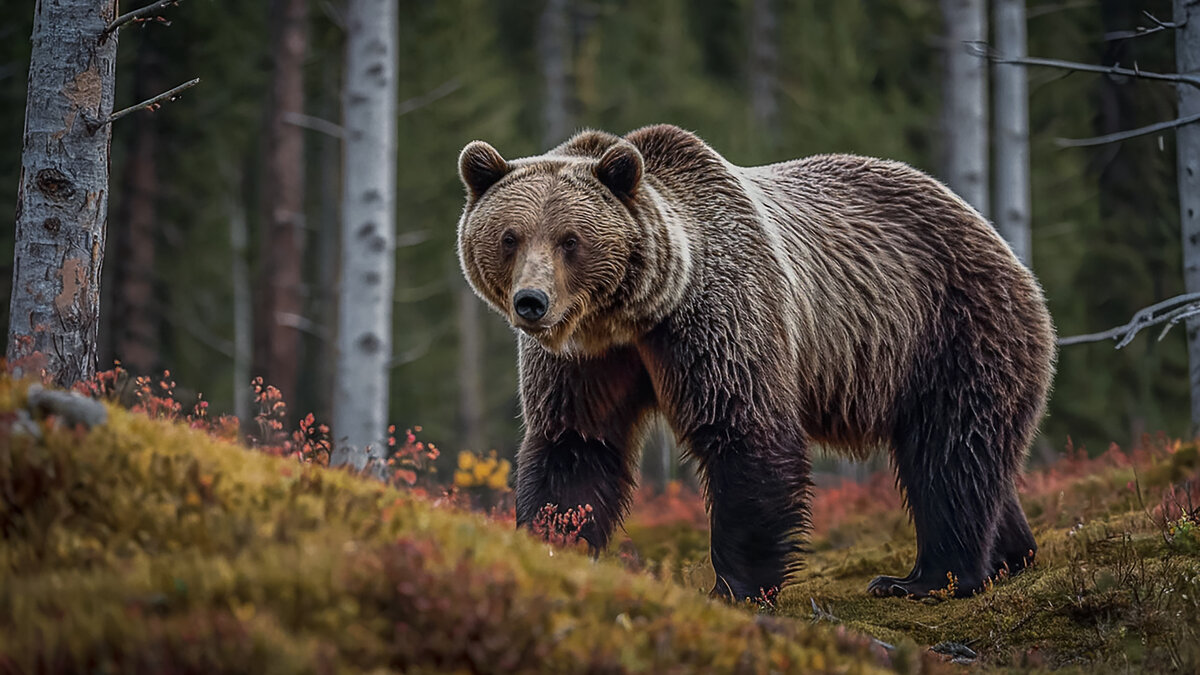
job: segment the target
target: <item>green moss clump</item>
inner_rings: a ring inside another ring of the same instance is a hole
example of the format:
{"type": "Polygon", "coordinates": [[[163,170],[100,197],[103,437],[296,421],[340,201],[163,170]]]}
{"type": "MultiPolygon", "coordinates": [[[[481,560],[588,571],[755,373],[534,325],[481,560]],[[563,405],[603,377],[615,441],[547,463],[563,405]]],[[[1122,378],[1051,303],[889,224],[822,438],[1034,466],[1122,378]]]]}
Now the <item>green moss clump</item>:
{"type": "Polygon", "coordinates": [[[23,385],[0,378],[0,669],[9,672],[362,672],[392,669],[410,672],[883,672],[895,667],[911,672],[938,669],[938,662],[910,645],[889,657],[857,631],[762,616],[708,600],[695,591],[546,545],[504,524],[446,509],[346,473],[254,453],[186,428],[112,408],[109,424],[86,433],[41,423],[41,438],[14,432],[15,410],[24,405],[23,385]]]}

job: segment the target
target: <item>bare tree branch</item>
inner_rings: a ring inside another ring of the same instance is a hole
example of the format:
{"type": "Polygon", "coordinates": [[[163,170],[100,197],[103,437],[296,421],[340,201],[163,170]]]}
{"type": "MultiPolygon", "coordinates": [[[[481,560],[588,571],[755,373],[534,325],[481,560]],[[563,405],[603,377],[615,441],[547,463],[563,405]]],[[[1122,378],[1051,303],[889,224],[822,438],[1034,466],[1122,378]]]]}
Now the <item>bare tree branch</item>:
{"type": "Polygon", "coordinates": [[[1132,30],[1113,31],[1104,34],[1104,40],[1110,41],[1135,38],[1148,36],[1162,31],[1175,29],[1177,27],[1174,23],[1161,21],[1148,11],[1143,11],[1143,15],[1155,25],[1148,27],[1139,26],[1132,30]]]}
{"type": "Polygon", "coordinates": [[[287,326],[309,334],[321,340],[326,341],[332,338],[332,331],[328,328],[298,314],[287,312],[277,312],[275,315],[277,322],[281,325],[287,326]]]}
{"type": "Polygon", "coordinates": [[[1121,141],[1187,125],[1200,120],[1200,114],[1194,114],[1174,120],[1157,123],[1130,130],[1101,136],[1079,139],[1056,138],[1055,143],[1060,147],[1068,148],[1075,147],[1084,147],[1102,145],[1121,141]]]}
{"type": "Polygon", "coordinates": [[[200,78],[195,78],[178,86],[152,98],[119,111],[112,114],[106,119],[94,128],[98,128],[106,124],[110,124],[134,112],[144,109],[153,109],[161,103],[165,101],[173,101],[181,92],[194,86],[200,82],[200,78]]]}
{"type": "Polygon", "coordinates": [[[398,117],[426,106],[452,93],[461,87],[461,83],[455,79],[451,79],[435,88],[421,95],[401,101],[396,106],[398,117]]]}
{"type": "Polygon", "coordinates": [[[1166,324],[1158,339],[1162,340],[1169,328],[1190,317],[1200,314],[1200,292],[1178,295],[1142,309],[1135,313],[1128,323],[1102,332],[1061,338],[1057,341],[1059,346],[1065,346],[1109,340],[1119,340],[1116,349],[1120,349],[1129,344],[1142,329],[1155,325],[1166,324]]]}
{"type": "Polygon", "coordinates": [[[344,128],[333,122],[317,117],[292,111],[288,112],[283,115],[283,121],[287,123],[321,133],[334,138],[339,139],[344,138],[344,128]]]}
{"type": "Polygon", "coordinates": [[[1034,7],[1029,7],[1027,15],[1029,19],[1039,18],[1045,16],[1064,11],[1086,8],[1091,8],[1095,3],[1091,0],[1077,0],[1073,2],[1063,2],[1056,4],[1046,4],[1034,7]]]}
{"type": "Polygon", "coordinates": [[[994,63],[1055,68],[1065,70],[1123,76],[1156,81],[1188,84],[1192,86],[1200,87],[1200,76],[1175,73],[1157,73],[1141,70],[1135,66],[1132,70],[1118,65],[1108,66],[1097,65],[1054,59],[1035,57],[1008,58],[992,52],[985,42],[967,45],[971,52],[982,58],[987,58],[994,63]]]}
{"type": "Polygon", "coordinates": [[[136,20],[153,13],[170,5],[176,5],[182,0],[157,0],[157,1],[140,8],[119,16],[105,28],[102,34],[102,38],[106,37],[130,22],[136,20]]]}

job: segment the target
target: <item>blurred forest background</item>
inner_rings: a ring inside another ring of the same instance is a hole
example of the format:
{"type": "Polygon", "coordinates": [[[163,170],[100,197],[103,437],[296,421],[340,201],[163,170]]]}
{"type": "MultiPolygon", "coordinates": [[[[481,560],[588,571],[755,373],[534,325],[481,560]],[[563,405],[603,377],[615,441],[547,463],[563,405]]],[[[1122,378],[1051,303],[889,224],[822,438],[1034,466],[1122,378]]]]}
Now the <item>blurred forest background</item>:
{"type": "MultiPolygon", "coordinates": [[[[630,0],[400,0],[396,280],[389,417],[401,428],[421,425],[423,437],[449,450],[470,449],[512,456],[519,438],[514,338],[506,323],[475,299],[462,278],[453,249],[463,195],[456,171],[457,152],[472,139],[487,139],[509,158],[539,153],[585,126],[623,133],[645,124],[667,121],[695,131],[733,162],[749,166],[824,152],[848,152],[900,159],[939,176],[942,167],[939,114],[944,39],[941,13],[935,0],[731,0],[634,2],[630,0]]],[[[272,240],[271,184],[280,169],[303,173],[299,307],[292,323],[300,338],[292,384],[283,387],[291,411],[329,419],[340,214],[339,120],[344,31],[338,0],[231,2],[188,0],[166,13],[171,25],[152,22],[122,32],[117,73],[118,109],[197,76],[203,83],[155,113],[142,112],[114,124],[111,195],[103,289],[100,368],[117,359],[137,375],[170,369],[181,390],[203,392],[216,411],[246,413],[250,378],[264,369],[246,366],[246,344],[238,339],[238,297],[261,304],[272,240]],[[274,52],[283,35],[299,50],[304,111],[283,121],[303,130],[302,164],[273,167],[265,147],[279,116],[274,52]]],[[[1175,118],[1174,85],[1119,77],[1034,68],[1028,70],[1032,155],[1032,257],[1061,336],[1093,332],[1124,323],[1138,309],[1183,291],[1174,132],[1089,148],[1061,148],[1054,140],[1104,134],[1175,118]]],[[[1152,330],[1118,352],[1109,341],[1064,347],[1035,462],[1059,451],[1070,438],[1098,451],[1160,429],[1179,437],[1189,432],[1187,362],[1183,329],[1158,342],[1152,330]]],[[[1172,31],[1121,40],[1115,33],[1149,25],[1143,11],[1170,18],[1170,0],[1058,0],[1027,3],[1030,55],[1173,72],[1172,31]]],[[[0,213],[15,212],[33,2],[0,0],[0,213]]],[[[10,294],[13,229],[0,231],[0,297],[10,294]]]]}

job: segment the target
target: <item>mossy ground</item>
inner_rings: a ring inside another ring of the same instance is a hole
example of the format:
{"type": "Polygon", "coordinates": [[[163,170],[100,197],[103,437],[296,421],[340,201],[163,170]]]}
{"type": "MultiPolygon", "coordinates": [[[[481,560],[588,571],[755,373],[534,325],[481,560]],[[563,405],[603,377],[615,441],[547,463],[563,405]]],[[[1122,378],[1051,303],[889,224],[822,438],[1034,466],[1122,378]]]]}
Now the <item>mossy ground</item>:
{"type": "Polygon", "coordinates": [[[505,523],[448,508],[352,475],[248,450],[179,425],[110,407],[110,422],[88,433],[41,420],[38,435],[15,431],[25,385],[0,378],[0,671],[8,672],[657,672],[927,672],[953,668],[925,649],[944,640],[964,644],[976,652],[975,668],[990,671],[1075,667],[1082,671],[1200,671],[1200,536],[1177,513],[1189,509],[1200,464],[1195,446],[1174,444],[1139,459],[1077,460],[1030,476],[1024,500],[1041,546],[1037,567],[972,598],[933,603],[867,597],[863,591],[871,575],[904,573],[913,558],[912,531],[898,503],[866,490],[857,502],[840,493],[815,505],[819,522],[804,569],[765,611],[710,602],[703,594],[713,581],[704,557],[708,542],[692,503],[681,520],[632,518],[627,542],[594,561],[575,552],[551,548],[505,523]]]}
{"type": "MultiPolygon", "coordinates": [[[[817,497],[814,516],[825,525],[812,537],[803,568],[775,600],[776,615],[846,626],[888,643],[912,641],[925,646],[956,642],[974,651],[973,667],[983,672],[1020,672],[1065,669],[1083,672],[1200,672],[1200,541],[1194,521],[1179,518],[1200,505],[1200,454],[1196,445],[1157,441],[1152,448],[1127,455],[1115,450],[1093,460],[1077,452],[1054,467],[1030,473],[1022,498],[1040,547],[1035,568],[1001,581],[974,597],[945,601],[871,598],[864,591],[875,574],[904,575],[916,557],[913,530],[895,495],[881,504],[878,491],[869,486],[856,489],[870,502],[845,504],[855,490],[840,492],[834,500],[817,497]],[[824,509],[841,509],[841,516],[830,519],[824,509]]],[[[713,581],[703,550],[686,527],[635,527],[630,528],[631,539],[669,561],[674,577],[686,586],[707,588],[713,581]]]]}
{"type": "Polygon", "coordinates": [[[111,407],[109,423],[89,432],[41,421],[39,435],[16,431],[18,410],[24,406],[24,385],[0,378],[0,671],[7,672],[411,672],[823,672],[935,671],[941,666],[911,642],[889,655],[853,630],[767,616],[717,603],[686,588],[569,551],[553,549],[506,524],[448,508],[346,473],[253,452],[184,427],[111,407]]]}

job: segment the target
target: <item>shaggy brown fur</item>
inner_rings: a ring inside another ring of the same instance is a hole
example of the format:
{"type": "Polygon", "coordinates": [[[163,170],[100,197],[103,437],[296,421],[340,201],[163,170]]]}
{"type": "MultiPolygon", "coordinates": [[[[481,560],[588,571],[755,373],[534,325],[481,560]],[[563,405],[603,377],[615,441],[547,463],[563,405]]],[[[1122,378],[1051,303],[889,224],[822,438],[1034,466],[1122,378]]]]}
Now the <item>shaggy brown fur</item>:
{"type": "Polygon", "coordinates": [[[589,130],[542,156],[506,161],[486,142],[468,144],[459,160],[469,197],[458,230],[463,271],[481,297],[519,329],[519,363],[526,438],[518,456],[517,522],[525,526],[542,506],[592,505],[595,520],[582,534],[594,547],[603,547],[629,505],[641,423],[652,413],[662,413],[701,468],[710,509],[712,562],[719,579],[713,593],[750,598],[785,581],[807,523],[810,446],[816,442],[857,456],[889,447],[917,531],[918,555],[912,572],[905,578],[878,577],[868,589],[878,595],[922,595],[946,585],[946,572],[955,574],[960,594],[973,592],[1002,565],[1018,571],[1037,548],[1015,495],[1014,481],[1041,416],[1053,369],[1054,331],[1038,284],[984,219],[939,182],[900,162],[831,154],[761,167],[734,167],[692,133],[670,126],[653,126],[619,137],[589,130]]]}

